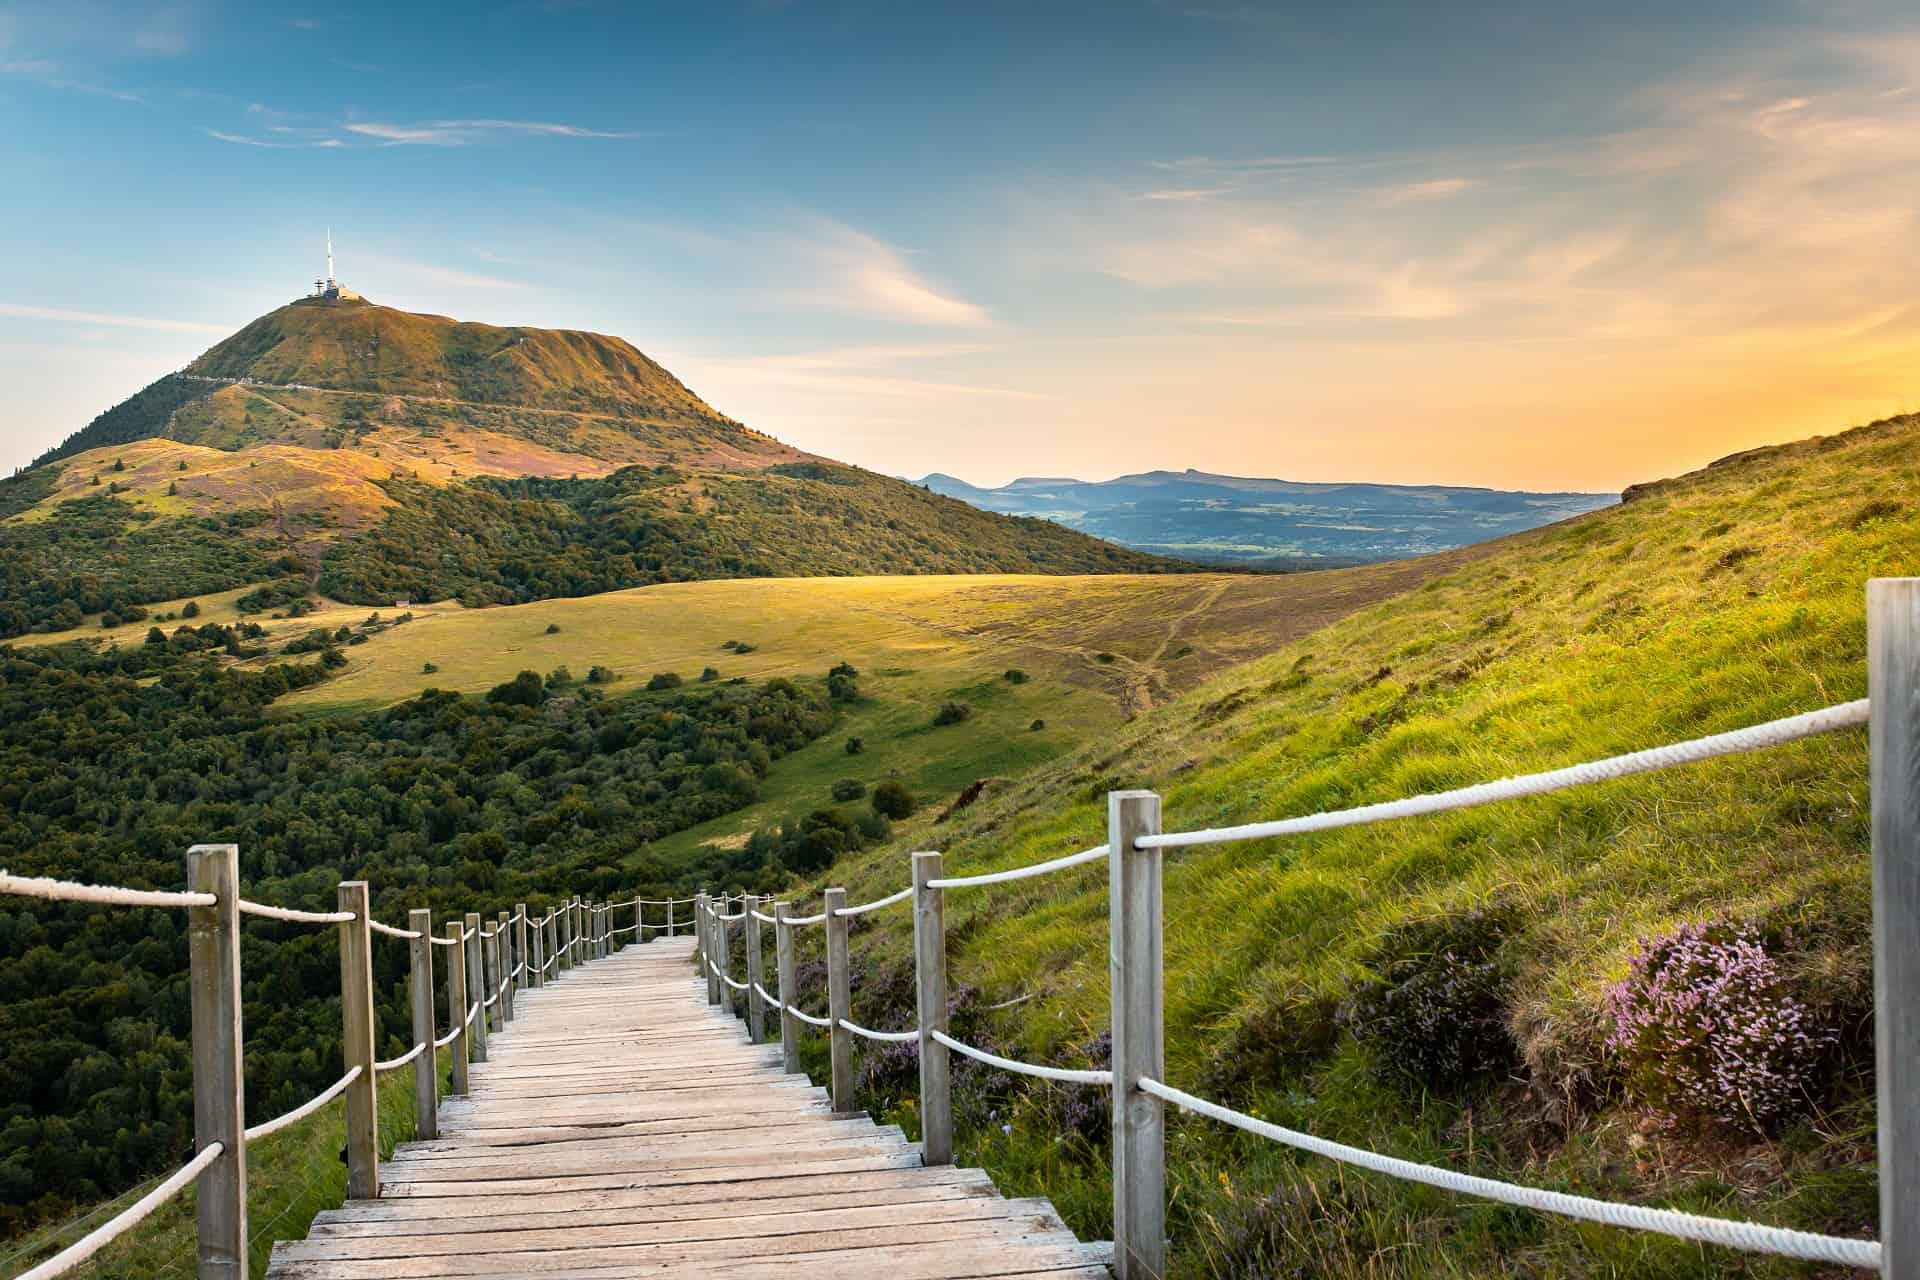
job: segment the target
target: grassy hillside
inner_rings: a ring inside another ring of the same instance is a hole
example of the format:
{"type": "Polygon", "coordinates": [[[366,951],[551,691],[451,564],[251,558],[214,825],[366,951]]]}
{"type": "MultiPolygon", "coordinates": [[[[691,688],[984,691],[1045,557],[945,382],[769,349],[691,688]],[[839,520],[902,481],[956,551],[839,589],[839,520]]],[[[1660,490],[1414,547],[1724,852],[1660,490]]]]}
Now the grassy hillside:
{"type": "MultiPolygon", "coordinates": [[[[1332,1138],[1538,1184],[1836,1231],[1873,1230],[1865,734],[1856,731],[1749,757],[1442,817],[1169,855],[1166,874],[1168,1059],[1171,1082],[1332,1138]],[[1838,1043],[1809,1061],[1792,1122],[1763,1127],[1659,1119],[1634,1065],[1606,1049],[1608,986],[1625,974],[1637,940],[1688,920],[1754,921],[1777,959],[1784,988],[1838,1043]],[[1452,961],[1489,916],[1498,922],[1474,1032],[1497,1067],[1466,1081],[1396,1075],[1392,1064],[1430,1049],[1342,1020],[1371,980],[1452,961]]],[[[904,884],[908,848],[946,848],[949,866],[968,873],[1035,861],[1101,842],[1107,789],[1145,785],[1163,792],[1168,828],[1196,828],[1382,800],[1677,740],[1864,695],[1864,581],[1920,571],[1920,419],[1906,418],[1799,445],[1762,451],[1635,492],[1625,505],[1513,542],[1493,556],[1287,644],[995,793],[944,827],[919,819],[886,849],[832,870],[860,901],[904,884]]],[[[1810,1270],[1504,1210],[1344,1171],[1191,1119],[1172,1121],[1172,1219],[1183,1275],[1784,1275],[1810,1270]]],[[[951,981],[976,991],[977,1031],[1035,1060],[1082,1064],[1107,1014],[1104,868],[950,896],[951,981]]],[[[987,1164],[1007,1186],[1050,1195],[1083,1237],[1109,1232],[1102,1097],[963,1085],[963,1159],[987,1164]]],[[[866,975],[854,1016],[873,1027],[901,1026],[911,1009],[909,918],[899,910],[862,918],[853,951],[866,975]]],[[[868,1065],[869,1104],[912,1124],[912,1075],[878,1055],[868,1065]]]]}

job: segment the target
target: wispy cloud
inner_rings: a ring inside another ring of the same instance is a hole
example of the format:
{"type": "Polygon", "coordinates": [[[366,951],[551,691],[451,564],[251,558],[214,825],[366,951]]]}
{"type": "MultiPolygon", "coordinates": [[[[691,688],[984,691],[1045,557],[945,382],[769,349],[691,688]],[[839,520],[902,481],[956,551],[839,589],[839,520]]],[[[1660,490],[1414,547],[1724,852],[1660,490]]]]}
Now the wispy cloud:
{"type": "Polygon", "coordinates": [[[17,58],[0,61],[0,74],[17,76],[34,81],[47,88],[109,98],[128,103],[141,104],[145,100],[136,93],[84,79],[77,79],[68,74],[55,62],[37,58],[17,58]]]}
{"type": "Polygon", "coordinates": [[[207,334],[223,336],[231,332],[231,327],[208,323],[23,304],[0,302],[0,317],[38,320],[81,325],[121,327],[167,332],[207,334]]]}
{"type": "Polygon", "coordinates": [[[430,121],[424,124],[406,125],[373,121],[353,122],[344,126],[348,131],[390,145],[466,146],[483,140],[488,136],[509,135],[586,139],[631,139],[656,135],[636,132],[603,130],[556,122],[478,118],[430,121]]]}
{"type": "Polygon", "coordinates": [[[1405,204],[1447,199],[1465,192],[1475,185],[1472,180],[1462,177],[1448,177],[1414,182],[1390,188],[1382,193],[1381,202],[1389,207],[1405,204]]]}
{"type": "Polygon", "coordinates": [[[791,299],[844,310],[863,312],[918,325],[969,328],[983,328],[992,322],[987,309],[931,282],[912,267],[900,250],[865,232],[829,219],[810,219],[799,233],[780,238],[810,280],[787,294],[791,299]]]}
{"type": "Polygon", "coordinates": [[[200,131],[210,137],[226,143],[268,149],[328,149],[344,147],[344,143],[336,138],[321,138],[304,141],[276,141],[232,133],[210,128],[204,128],[200,131]]]}

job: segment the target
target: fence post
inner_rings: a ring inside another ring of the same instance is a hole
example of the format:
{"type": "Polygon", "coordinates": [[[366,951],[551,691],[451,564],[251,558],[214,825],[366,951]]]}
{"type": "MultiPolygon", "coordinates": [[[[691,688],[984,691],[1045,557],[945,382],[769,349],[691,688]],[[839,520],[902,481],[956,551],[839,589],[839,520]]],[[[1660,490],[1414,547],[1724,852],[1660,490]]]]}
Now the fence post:
{"type": "Polygon", "coordinates": [[[527,927],[528,953],[528,972],[527,976],[529,989],[543,988],[545,980],[544,963],[545,956],[544,937],[544,925],[528,918],[524,921],[527,927]]]}
{"type": "Polygon", "coordinates": [[[694,943],[693,954],[701,978],[704,982],[706,978],[705,959],[705,945],[703,931],[703,913],[705,898],[704,892],[698,892],[693,899],[693,908],[691,934],[694,943]]]}
{"type": "MultiPolygon", "coordinates": [[[[469,1004],[466,977],[466,947],[461,941],[463,930],[458,919],[445,923],[446,936],[453,945],[447,946],[447,992],[450,1027],[464,1026],[469,1004]]],[[[469,1094],[468,1066],[474,1033],[468,1029],[452,1041],[450,1091],[456,1095],[469,1094]]]]}
{"type": "Polygon", "coordinates": [[[634,936],[633,941],[636,945],[646,941],[646,928],[644,920],[644,900],[639,894],[634,901],[635,919],[634,936]]]}
{"type": "Polygon", "coordinates": [[[675,919],[676,909],[676,901],[671,895],[666,903],[667,927],[667,935],[670,939],[676,936],[676,923],[675,919]]]}
{"type": "Polygon", "coordinates": [[[559,911],[558,904],[550,903],[549,912],[545,929],[545,956],[552,964],[552,977],[557,978],[564,966],[559,943],[560,934],[559,911]]]}
{"type": "Polygon", "coordinates": [[[923,1163],[930,1166],[953,1164],[953,1129],[951,1109],[949,1049],[931,1037],[932,1030],[948,1030],[945,952],[944,891],[927,883],[942,876],[943,859],[940,852],[915,852],[912,856],[913,914],[923,1163]]]}
{"type": "Polygon", "coordinates": [[[464,917],[466,938],[465,951],[465,970],[469,1003],[482,1005],[469,1028],[468,1038],[471,1044],[470,1058],[472,1062],[485,1063],[488,1057],[488,1020],[484,1002],[487,981],[480,935],[480,916],[474,912],[467,912],[464,917]]]}
{"type": "Polygon", "coordinates": [[[1160,1280],[1166,1273],[1164,1139],[1163,1102],[1137,1088],[1139,1078],[1164,1079],[1161,851],[1136,849],[1136,838],[1160,831],[1160,798],[1151,791],[1115,791],[1108,794],[1112,1067],[1112,1155],[1116,1276],[1121,1280],[1160,1280]]]}
{"type": "Polygon", "coordinates": [[[238,907],[238,845],[193,845],[186,853],[186,880],[189,891],[215,895],[217,902],[188,910],[195,1146],[198,1151],[220,1142],[223,1152],[197,1179],[198,1275],[204,1280],[246,1280],[248,1269],[247,1181],[238,907]]]}
{"type": "Polygon", "coordinates": [[[569,916],[570,962],[573,967],[583,966],[587,959],[584,949],[585,912],[580,898],[576,894],[570,904],[569,916]]]}
{"type": "Polygon", "coordinates": [[[787,923],[790,904],[777,901],[772,909],[775,918],[776,968],[778,995],[782,1005],[780,1028],[784,1071],[796,1074],[801,1071],[800,1046],[801,1023],[791,1010],[796,997],[795,986],[796,952],[793,926],[787,923]]]}
{"type": "Polygon", "coordinates": [[[596,910],[595,939],[595,959],[605,959],[610,953],[610,945],[611,905],[603,902],[596,910]]]}
{"type": "Polygon", "coordinates": [[[514,944],[517,966],[524,968],[524,972],[515,977],[514,991],[517,996],[521,990],[530,985],[535,985],[535,972],[528,947],[528,917],[525,903],[516,903],[514,920],[514,944]]]}
{"type": "Polygon", "coordinates": [[[765,1016],[767,1011],[759,989],[764,983],[764,967],[760,922],[754,914],[759,905],[759,898],[750,895],[745,902],[746,916],[744,922],[746,949],[748,1024],[750,1041],[755,1044],[766,1044],[765,1016]]]}
{"type": "Polygon", "coordinates": [[[515,962],[510,912],[501,909],[496,918],[496,937],[500,970],[498,984],[500,988],[499,1005],[503,1025],[514,1019],[513,1000],[515,992],[514,970],[515,962]]]}
{"type": "Polygon", "coordinates": [[[411,969],[409,989],[414,1043],[427,1045],[414,1063],[416,1118],[416,1140],[437,1138],[437,1052],[432,1045],[436,1037],[430,909],[411,909],[408,915],[408,929],[420,935],[408,941],[411,969]]]}
{"type": "Polygon", "coordinates": [[[352,912],[354,919],[338,923],[343,1022],[343,1059],[348,1070],[359,1066],[361,1074],[345,1091],[348,1177],[348,1199],[376,1199],[379,1195],[377,1116],[369,895],[366,881],[346,881],[337,886],[337,911],[352,912]]]}
{"type": "Polygon", "coordinates": [[[850,984],[848,942],[849,919],[835,914],[847,904],[845,888],[827,888],[823,894],[825,906],[826,951],[828,966],[832,1108],[836,1112],[850,1112],[855,1109],[853,1096],[852,1035],[841,1023],[850,1017],[850,984]]]}
{"type": "Polygon", "coordinates": [[[721,1004],[721,996],[724,986],[718,975],[719,968],[725,962],[725,951],[722,942],[716,942],[716,935],[720,927],[716,919],[718,912],[713,898],[709,896],[706,901],[702,923],[704,934],[703,954],[705,967],[704,974],[708,988],[708,1004],[716,1006],[721,1004]]]}
{"type": "Polygon", "coordinates": [[[500,997],[500,939],[497,929],[493,934],[481,934],[483,973],[483,1016],[489,1019],[489,1034],[504,1030],[503,1006],[500,997]],[[490,1007],[485,1005],[488,999],[492,1002],[490,1007]]]}
{"type": "Polygon", "coordinates": [[[1920,1279],[1920,1220],[1913,1212],[1920,1199],[1920,578],[1870,579],[1867,590],[1876,1063],[1882,1277],[1886,1280],[1920,1279]]]}

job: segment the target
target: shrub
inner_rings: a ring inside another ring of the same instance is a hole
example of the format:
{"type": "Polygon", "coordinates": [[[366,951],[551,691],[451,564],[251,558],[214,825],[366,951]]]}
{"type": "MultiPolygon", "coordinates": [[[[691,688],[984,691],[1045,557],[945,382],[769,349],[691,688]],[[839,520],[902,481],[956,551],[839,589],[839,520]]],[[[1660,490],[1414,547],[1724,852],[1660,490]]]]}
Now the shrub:
{"type": "Polygon", "coordinates": [[[861,754],[864,750],[864,739],[858,736],[852,736],[845,741],[845,753],[851,756],[861,754]]]}
{"type": "Polygon", "coordinates": [[[164,632],[158,626],[151,627],[145,639],[145,644],[157,646],[166,644],[167,638],[164,632]]]}
{"type": "Polygon", "coordinates": [[[720,672],[715,668],[711,666],[706,666],[699,677],[701,682],[708,683],[718,680],[720,677],[720,672]]]}
{"type": "Polygon", "coordinates": [[[1030,731],[1037,732],[1046,729],[1046,720],[1037,718],[1029,725],[1030,731]]]}
{"type": "Polygon", "coordinates": [[[1510,976],[1500,954],[1511,929],[1511,914],[1498,906],[1477,908],[1449,916],[1401,923],[1388,928],[1370,959],[1375,976],[1357,988],[1339,1014],[1340,1021],[1368,1049],[1378,1076],[1438,1094],[1457,1090],[1512,1068],[1517,1053],[1506,1020],[1506,993],[1510,976]]]}
{"type": "Polygon", "coordinates": [[[514,680],[497,686],[487,693],[487,702],[508,705],[540,706],[547,696],[542,679],[537,672],[526,670],[518,674],[514,680]]]}
{"type": "Polygon", "coordinates": [[[970,705],[964,702],[950,699],[943,702],[934,716],[933,724],[937,726],[948,725],[963,722],[971,717],[973,710],[970,705]]]}
{"type": "MultiPolygon", "coordinates": [[[[1111,1146],[1111,1112],[1106,1090],[1100,1086],[1049,1082],[1039,1092],[1041,1108],[1053,1130],[1064,1137],[1076,1139],[1097,1151],[1104,1151],[1111,1146]]],[[[1067,1056],[1071,1065],[1093,1070],[1109,1070],[1112,1064],[1112,1039],[1110,1031],[1102,1031],[1092,1039],[1069,1050],[1067,1056]]]]}
{"type": "Polygon", "coordinates": [[[112,611],[104,611],[100,619],[100,626],[104,629],[109,629],[121,625],[121,619],[118,614],[112,611]]]}
{"type": "Polygon", "coordinates": [[[682,677],[673,672],[656,672],[649,678],[646,687],[649,691],[658,691],[678,688],[684,683],[682,677]]]}
{"type": "Polygon", "coordinates": [[[1638,943],[1626,976],[1609,992],[1608,1007],[1615,1027],[1606,1044],[1623,1070],[1630,1094],[1673,1118],[1688,1113],[1757,1129],[1787,1116],[1803,1104],[1838,1038],[1833,1028],[1820,1025],[1805,1005],[1793,998],[1778,964],[1752,925],[1720,921],[1688,924],[1638,943]]]}
{"type": "Polygon", "coordinates": [[[596,664],[591,667],[587,678],[590,684],[604,684],[613,682],[616,677],[614,672],[603,665],[596,664]]]}
{"type": "Polygon", "coordinates": [[[857,684],[857,670],[850,664],[843,661],[829,671],[826,682],[830,698],[835,701],[856,701],[859,695],[857,684]]]}
{"type": "Polygon", "coordinates": [[[546,684],[549,689],[561,687],[574,681],[568,666],[563,665],[557,667],[550,672],[546,678],[546,684]]]}
{"type": "Polygon", "coordinates": [[[184,604],[179,615],[184,619],[190,619],[198,617],[201,612],[201,608],[196,601],[190,600],[184,604]]]}
{"type": "Polygon", "coordinates": [[[831,785],[830,792],[832,799],[837,802],[845,802],[859,799],[866,794],[866,785],[860,779],[839,779],[831,785]]]}
{"type": "Polygon", "coordinates": [[[544,634],[550,635],[560,633],[561,629],[557,623],[549,623],[545,630],[544,634]]]}
{"type": "Polygon", "coordinates": [[[886,779],[873,788],[871,805],[874,812],[889,819],[900,820],[910,816],[916,807],[916,802],[912,794],[904,784],[895,779],[886,779]]]}
{"type": "Polygon", "coordinates": [[[431,661],[423,662],[422,674],[432,674],[437,673],[439,669],[437,665],[431,661]]]}
{"type": "Polygon", "coordinates": [[[1016,668],[1007,670],[1004,674],[1004,678],[1011,684],[1022,684],[1028,681],[1029,677],[1024,670],[1016,668]]]}

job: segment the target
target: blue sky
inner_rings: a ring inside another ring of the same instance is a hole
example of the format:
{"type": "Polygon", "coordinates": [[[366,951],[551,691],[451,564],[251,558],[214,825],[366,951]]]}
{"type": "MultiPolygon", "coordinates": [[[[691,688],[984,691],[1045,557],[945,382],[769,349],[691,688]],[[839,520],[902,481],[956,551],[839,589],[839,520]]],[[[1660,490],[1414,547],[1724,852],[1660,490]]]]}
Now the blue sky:
{"type": "Polygon", "coordinates": [[[472,4],[464,6],[113,4],[0,4],[1,376],[9,388],[0,464],[22,464],[115,401],[311,284],[331,224],[343,279],[381,303],[493,322],[598,329],[632,339],[721,409],[804,447],[889,472],[951,471],[974,481],[1185,466],[1300,477],[1604,489],[1908,407],[1920,337],[1914,294],[1920,201],[1920,19],[1890,4],[1616,4],[1567,17],[1558,6],[1165,4],[472,4]]]}

